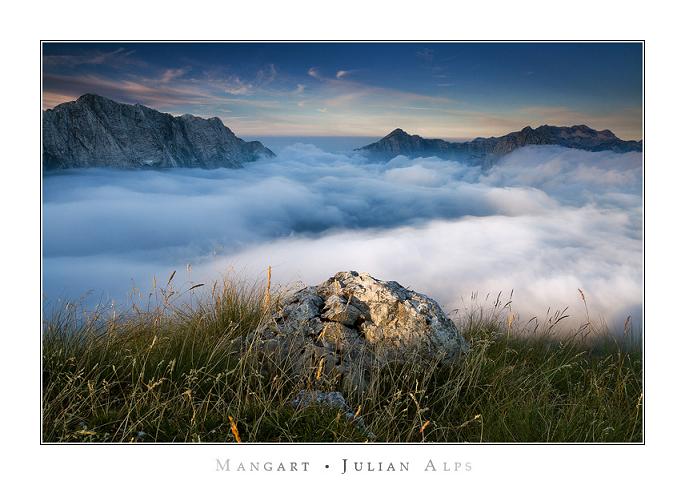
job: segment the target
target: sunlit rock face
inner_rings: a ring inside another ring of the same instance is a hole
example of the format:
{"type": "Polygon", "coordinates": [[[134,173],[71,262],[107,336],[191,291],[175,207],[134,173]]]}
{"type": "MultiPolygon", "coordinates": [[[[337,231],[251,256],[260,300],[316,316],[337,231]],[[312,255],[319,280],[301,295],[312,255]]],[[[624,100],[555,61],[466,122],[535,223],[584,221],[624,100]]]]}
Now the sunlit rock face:
{"type": "Polygon", "coordinates": [[[426,357],[430,360],[451,361],[467,350],[467,344],[454,324],[444,313],[436,302],[425,295],[406,289],[396,282],[378,280],[366,273],[347,271],[338,273],[319,285],[305,288],[292,295],[275,318],[274,325],[267,332],[267,347],[296,349],[300,360],[296,368],[315,365],[320,361],[322,367],[351,379],[355,386],[363,385],[366,373],[374,363],[404,362],[408,359],[426,357]]]}
{"type": "Polygon", "coordinates": [[[234,168],[262,157],[274,157],[273,153],[259,142],[246,142],[239,138],[217,118],[205,119],[189,115],[175,117],[138,104],[134,105],[122,104],[97,95],[85,94],[75,101],[61,104],[43,113],[43,165],[45,169],[100,167],[125,168],[147,168],[195,167],[209,169],[223,167],[234,168]]]}

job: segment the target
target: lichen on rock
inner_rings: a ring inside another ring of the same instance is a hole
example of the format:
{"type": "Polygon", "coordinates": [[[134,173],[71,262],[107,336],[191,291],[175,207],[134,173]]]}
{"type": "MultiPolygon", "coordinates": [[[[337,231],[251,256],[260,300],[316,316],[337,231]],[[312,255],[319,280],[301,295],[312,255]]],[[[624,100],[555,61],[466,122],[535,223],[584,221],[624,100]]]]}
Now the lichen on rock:
{"type": "Polygon", "coordinates": [[[263,333],[266,348],[294,351],[299,361],[295,363],[295,368],[312,368],[318,364],[322,370],[339,374],[354,388],[363,388],[369,371],[374,364],[386,364],[423,356],[428,360],[451,361],[467,350],[468,346],[455,325],[444,313],[437,303],[429,297],[405,288],[393,281],[381,281],[365,273],[347,271],[338,273],[319,285],[301,289],[285,301],[280,312],[275,315],[271,327],[263,333]]]}

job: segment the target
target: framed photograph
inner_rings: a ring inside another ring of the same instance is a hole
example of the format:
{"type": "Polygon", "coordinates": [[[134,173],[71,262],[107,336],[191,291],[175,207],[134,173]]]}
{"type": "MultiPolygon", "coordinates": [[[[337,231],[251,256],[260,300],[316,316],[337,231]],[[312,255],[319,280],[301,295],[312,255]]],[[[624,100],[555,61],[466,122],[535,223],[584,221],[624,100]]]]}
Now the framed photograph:
{"type": "MultiPolygon", "coordinates": [[[[496,41],[197,42],[183,41],[72,42],[42,41],[42,149],[42,443],[635,443],[643,443],[643,162],[643,41],[496,41]]],[[[337,472],[403,471],[413,465],[405,459],[374,463],[351,459],[335,462],[337,472]]],[[[302,463],[216,460],[217,471],[297,467],[302,463]]],[[[470,462],[442,465],[468,472],[470,462]]]]}

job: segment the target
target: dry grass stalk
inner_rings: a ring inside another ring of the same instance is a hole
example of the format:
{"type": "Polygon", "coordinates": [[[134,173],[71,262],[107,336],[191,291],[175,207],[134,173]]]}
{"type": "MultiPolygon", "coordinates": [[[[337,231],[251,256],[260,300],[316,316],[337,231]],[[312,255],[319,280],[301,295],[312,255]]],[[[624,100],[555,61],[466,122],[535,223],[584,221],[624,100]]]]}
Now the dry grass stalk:
{"type": "Polygon", "coordinates": [[[232,417],[234,416],[229,416],[229,420],[230,424],[231,432],[234,438],[237,443],[241,443],[242,441],[240,437],[238,429],[236,420],[232,417]]]}
{"type": "Polygon", "coordinates": [[[553,334],[551,330],[567,317],[563,311],[548,315],[548,324],[537,331],[538,319],[519,327],[518,316],[498,298],[497,309],[480,305],[461,311],[455,321],[472,346],[467,356],[452,365],[438,365],[426,357],[407,355],[404,361],[391,364],[375,363],[362,390],[353,381],[337,380],[323,359],[303,367],[299,347],[278,349],[278,354],[267,353],[254,343],[255,335],[283,299],[275,293],[266,312],[264,286],[226,280],[186,303],[160,301],[159,307],[117,315],[115,323],[107,306],[97,312],[83,313],[73,304],[46,318],[43,336],[43,439],[48,442],[76,441],[107,442],[151,441],[161,442],[217,441],[282,442],[365,441],[370,436],[360,433],[353,421],[338,418],[340,413],[322,408],[296,411],[290,403],[301,389],[340,390],[356,417],[363,415],[365,425],[378,442],[434,441],[549,442],[636,441],[642,440],[642,361],[638,346],[594,329],[592,340],[553,334]]]}
{"type": "Polygon", "coordinates": [[[267,285],[265,295],[264,305],[265,309],[269,308],[271,304],[271,279],[272,267],[268,265],[267,272],[267,285]]]}

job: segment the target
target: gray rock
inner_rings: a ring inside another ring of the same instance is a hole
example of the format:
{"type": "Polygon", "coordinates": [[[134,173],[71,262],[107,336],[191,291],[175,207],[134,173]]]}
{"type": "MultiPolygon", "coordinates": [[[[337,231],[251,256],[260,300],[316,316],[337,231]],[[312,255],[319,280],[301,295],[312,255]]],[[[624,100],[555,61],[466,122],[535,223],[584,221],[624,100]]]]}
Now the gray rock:
{"type": "Polygon", "coordinates": [[[297,408],[305,408],[314,405],[322,405],[328,407],[336,408],[346,412],[351,412],[341,392],[335,392],[309,391],[301,390],[292,401],[292,405],[297,408]]]}
{"type": "Polygon", "coordinates": [[[71,168],[96,167],[131,168],[146,168],[195,167],[208,169],[222,167],[236,168],[262,157],[274,157],[273,153],[259,142],[246,142],[236,136],[217,118],[205,119],[186,114],[177,117],[140,105],[122,104],[94,94],[86,94],[74,101],[61,104],[43,112],[43,165],[45,170],[71,168]]]}
{"type": "Polygon", "coordinates": [[[642,151],[642,141],[623,141],[608,130],[597,131],[585,125],[576,125],[569,127],[543,125],[535,129],[528,126],[519,131],[510,133],[501,137],[477,138],[467,142],[449,142],[439,139],[426,139],[416,135],[411,135],[398,128],[377,142],[357,149],[372,159],[388,160],[397,156],[422,157],[435,156],[445,159],[459,160],[468,163],[489,166],[502,156],[518,148],[529,145],[554,145],[590,151],[603,151],[607,150],[617,152],[642,151]]]}
{"type": "Polygon", "coordinates": [[[368,372],[374,364],[405,361],[409,358],[419,359],[415,363],[420,366],[423,356],[427,362],[433,358],[443,362],[451,361],[467,350],[468,346],[453,322],[447,317],[436,302],[424,295],[407,289],[395,282],[378,280],[365,273],[349,271],[338,273],[320,285],[304,288],[288,299],[272,325],[264,334],[264,348],[281,351],[291,356],[296,355],[299,360],[293,367],[304,370],[320,367],[326,371],[340,374],[353,389],[364,389],[368,372]]]}

